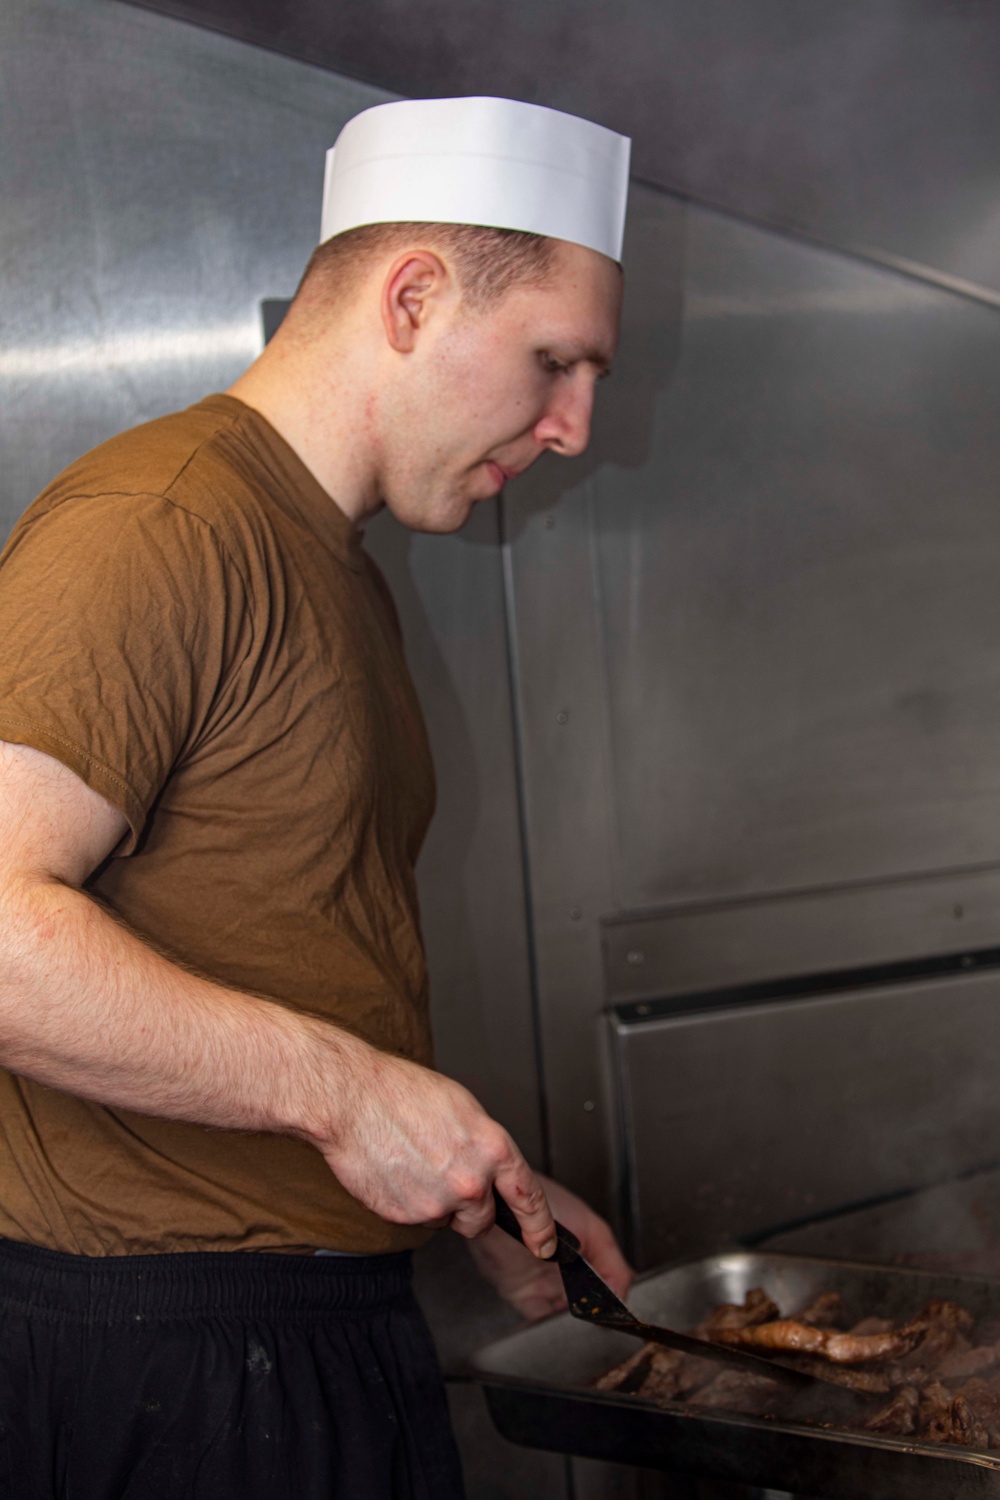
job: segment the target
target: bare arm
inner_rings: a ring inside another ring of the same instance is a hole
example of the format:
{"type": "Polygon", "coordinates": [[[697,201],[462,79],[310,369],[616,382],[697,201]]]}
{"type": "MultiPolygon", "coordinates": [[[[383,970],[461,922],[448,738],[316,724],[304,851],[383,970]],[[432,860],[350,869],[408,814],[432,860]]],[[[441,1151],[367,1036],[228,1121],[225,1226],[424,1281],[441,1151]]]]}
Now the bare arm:
{"type": "Polygon", "coordinates": [[[453,1080],[379,1051],[329,1023],[192,975],[152,950],[100,908],[79,888],[127,831],[124,817],[57,760],[32,749],[0,743],[0,1063],[17,1073],[100,1103],[207,1125],[290,1134],[312,1143],[351,1194],[388,1221],[411,1224],[448,1222],[466,1237],[484,1232],[491,1224],[493,1182],[522,1219],[526,1240],[537,1255],[549,1253],[553,1230],[543,1190],[506,1132],[453,1080]]]}

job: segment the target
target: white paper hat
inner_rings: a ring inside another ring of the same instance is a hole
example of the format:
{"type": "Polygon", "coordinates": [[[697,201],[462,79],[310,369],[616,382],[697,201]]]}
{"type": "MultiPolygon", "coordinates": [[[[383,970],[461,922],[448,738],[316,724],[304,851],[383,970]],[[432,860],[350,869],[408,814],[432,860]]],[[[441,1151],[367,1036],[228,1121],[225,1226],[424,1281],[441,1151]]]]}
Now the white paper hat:
{"type": "Polygon", "coordinates": [[[391,222],[435,222],[478,225],[526,231],[578,243],[620,261],[624,226],[631,141],[588,120],[543,107],[503,98],[473,97],[393,102],[368,109],[351,119],[327,154],[320,241],[362,225],[391,222]]]}

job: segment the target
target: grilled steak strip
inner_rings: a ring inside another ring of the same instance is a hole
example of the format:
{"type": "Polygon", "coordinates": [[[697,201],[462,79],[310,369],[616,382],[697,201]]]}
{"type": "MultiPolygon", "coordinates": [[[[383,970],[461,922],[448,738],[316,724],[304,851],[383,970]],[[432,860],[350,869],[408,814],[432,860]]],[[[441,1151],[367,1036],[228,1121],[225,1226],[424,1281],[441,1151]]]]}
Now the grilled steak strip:
{"type": "Polygon", "coordinates": [[[856,1335],[825,1328],[817,1328],[793,1319],[782,1319],[756,1326],[741,1328],[721,1328],[713,1336],[716,1342],[735,1347],[758,1351],[803,1353],[819,1355],[835,1364],[862,1364],[890,1358],[897,1358],[910,1351],[920,1335],[917,1329],[867,1335],[856,1335]]]}

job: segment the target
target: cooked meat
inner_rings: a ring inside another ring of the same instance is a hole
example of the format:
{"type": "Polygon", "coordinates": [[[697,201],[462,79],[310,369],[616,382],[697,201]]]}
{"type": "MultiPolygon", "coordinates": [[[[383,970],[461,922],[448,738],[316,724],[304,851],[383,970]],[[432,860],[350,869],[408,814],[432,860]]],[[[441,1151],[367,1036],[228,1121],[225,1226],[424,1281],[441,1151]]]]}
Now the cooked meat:
{"type": "Polygon", "coordinates": [[[990,1445],[990,1439],[987,1427],[975,1414],[965,1397],[959,1392],[952,1402],[952,1434],[949,1441],[965,1447],[988,1449],[990,1445]]]}
{"type": "Polygon", "coordinates": [[[929,1325],[938,1324],[966,1334],[973,1330],[975,1321],[969,1312],[954,1301],[930,1300],[916,1317],[906,1327],[915,1327],[925,1324],[929,1325]]]}
{"type": "Polygon", "coordinates": [[[762,1416],[770,1414],[777,1408],[783,1394],[777,1383],[763,1376],[734,1369],[722,1369],[711,1382],[693,1396],[690,1404],[706,1408],[719,1408],[744,1414],[762,1416]]]}
{"type": "Polygon", "coordinates": [[[639,1347],[630,1357],[601,1376],[595,1383],[595,1388],[604,1391],[611,1391],[623,1389],[630,1391],[639,1390],[646,1375],[652,1353],[659,1347],[654,1344],[646,1343],[639,1347]]]}
{"type": "Polygon", "coordinates": [[[920,1394],[919,1421],[920,1435],[931,1441],[969,1447],[988,1448],[990,1444],[989,1432],[986,1425],[978,1416],[967,1398],[961,1393],[954,1395],[938,1382],[933,1382],[920,1394]]]}
{"type": "Polygon", "coordinates": [[[641,1394],[649,1399],[665,1401],[674,1399],[683,1393],[686,1387],[683,1377],[684,1356],[677,1351],[654,1345],[649,1362],[648,1373],[641,1387],[641,1394]]]}
{"type": "Polygon", "coordinates": [[[964,1384],[956,1394],[962,1397],[977,1420],[985,1427],[991,1448],[1000,1447],[1000,1392],[979,1378],[972,1378],[964,1384]]]}
{"type": "Polygon", "coordinates": [[[994,1346],[971,1347],[964,1341],[965,1347],[952,1349],[937,1365],[934,1373],[938,1379],[944,1381],[965,1379],[972,1376],[978,1376],[991,1369],[1000,1361],[1000,1351],[994,1346]]]}
{"type": "Polygon", "coordinates": [[[978,1328],[968,1311],[952,1301],[932,1301],[902,1325],[871,1315],[842,1331],[848,1319],[841,1299],[833,1292],[817,1297],[794,1318],[783,1318],[765,1292],[755,1288],[741,1306],[726,1303],[716,1308],[694,1332],[731,1347],[786,1354],[786,1362],[864,1396],[890,1398],[879,1405],[843,1402],[825,1386],[792,1394],[777,1380],[647,1344],[597,1381],[598,1389],[640,1394],[647,1399],[670,1405],[684,1401],[699,1408],[726,1410],[764,1418],[784,1414],[792,1420],[853,1427],[889,1436],[982,1449],[1000,1448],[1000,1322],[983,1321],[978,1328]]]}
{"type": "Polygon", "coordinates": [[[854,1325],[847,1331],[853,1335],[860,1336],[892,1332],[894,1325],[892,1320],[878,1317],[867,1317],[854,1325]]]}
{"type": "Polygon", "coordinates": [[[889,1358],[897,1358],[909,1351],[920,1335],[917,1329],[865,1335],[848,1334],[829,1329],[812,1327],[797,1320],[785,1319],[748,1327],[718,1329],[713,1336],[716,1342],[757,1351],[783,1351],[816,1354],[836,1364],[863,1364],[889,1358]]]}
{"type": "Polygon", "coordinates": [[[890,1386],[894,1390],[907,1385],[914,1385],[919,1391],[932,1377],[932,1372],[920,1365],[915,1365],[910,1361],[905,1363],[891,1363],[883,1367],[888,1378],[890,1386]]]}
{"type": "Polygon", "coordinates": [[[933,1380],[921,1390],[918,1414],[920,1435],[932,1441],[944,1443],[954,1441],[953,1406],[953,1394],[939,1382],[933,1380]]]}
{"type": "Polygon", "coordinates": [[[717,1340],[721,1331],[741,1329],[773,1320],[779,1316],[778,1307],[761,1288],[748,1290],[743,1304],[721,1304],[714,1309],[706,1320],[693,1330],[695,1336],[710,1340],[717,1340]]]}
{"type": "Polygon", "coordinates": [[[678,1376],[678,1397],[684,1398],[699,1390],[709,1383],[721,1371],[717,1361],[688,1356],[682,1356],[682,1363],[678,1376]]]}
{"type": "Polygon", "coordinates": [[[798,1369],[859,1393],[874,1395],[888,1394],[894,1387],[888,1371],[845,1366],[831,1365],[821,1358],[813,1356],[803,1356],[788,1360],[798,1369]]]}
{"type": "Polygon", "coordinates": [[[831,1291],[819,1295],[805,1308],[796,1315],[796,1320],[811,1326],[824,1328],[835,1327],[842,1327],[846,1321],[843,1299],[839,1293],[831,1291]]]}
{"type": "Polygon", "coordinates": [[[663,1403],[688,1397],[712,1381],[721,1369],[717,1362],[684,1355],[655,1343],[646,1343],[627,1359],[594,1381],[594,1388],[603,1391],[616,1391],[622,1394],[637,1394],[646,1399],[663,1403]]]}
{"type": "Polygon", "coordinates": [[[900,1332],[914,1336],[914,1348],[909,1355],[903,1354],[899,1361],[904,1366],[917,1366],[935,1372],[940,1362],[953,1351],[966,1351],[970,1346],[964,1335],[973,1329],[973,1320],[970,1314],[953,1302],[929,1301],[916,1317],[904,1324],[900,1332]]]}
{"type": "Polygon", "coordinates": [[[920,1402],[919,1391],[913,1386],[903,1386],[886,1405],[880,1408],[865,1423],[866,1430],[902,1436],[915,1432],[920,1402]]]}

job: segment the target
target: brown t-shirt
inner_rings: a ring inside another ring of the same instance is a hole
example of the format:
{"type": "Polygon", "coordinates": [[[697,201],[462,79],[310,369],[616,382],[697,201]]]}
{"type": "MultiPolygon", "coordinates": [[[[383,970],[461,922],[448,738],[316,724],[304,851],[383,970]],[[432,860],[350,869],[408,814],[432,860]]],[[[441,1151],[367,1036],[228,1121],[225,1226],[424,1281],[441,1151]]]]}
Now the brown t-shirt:
{"type": "MultiPolygon", "coordinates": [[[[413,866],[433,808],[433,775],[425,731],[386,586],[346,517],[266,420],[234,398],[215,395],[184,412],[147,424],[97,448],[62,473],[20,519],[0,560],[0,737],[54,755],[125,814],[131,834],[87,887],[138,934],[208,977],[328,1017],[382,1048],[425,1062],[430,1059],[426,976],[413,866]]],[[[88,1255],[229,1249],[388,1251],[417,1244],[424,1233],[383,1223],[344,1191],[315,1149],[287,1137],[217,1130],[103,1107],[0,1071],[0,1236],[88,1255]]]]}

